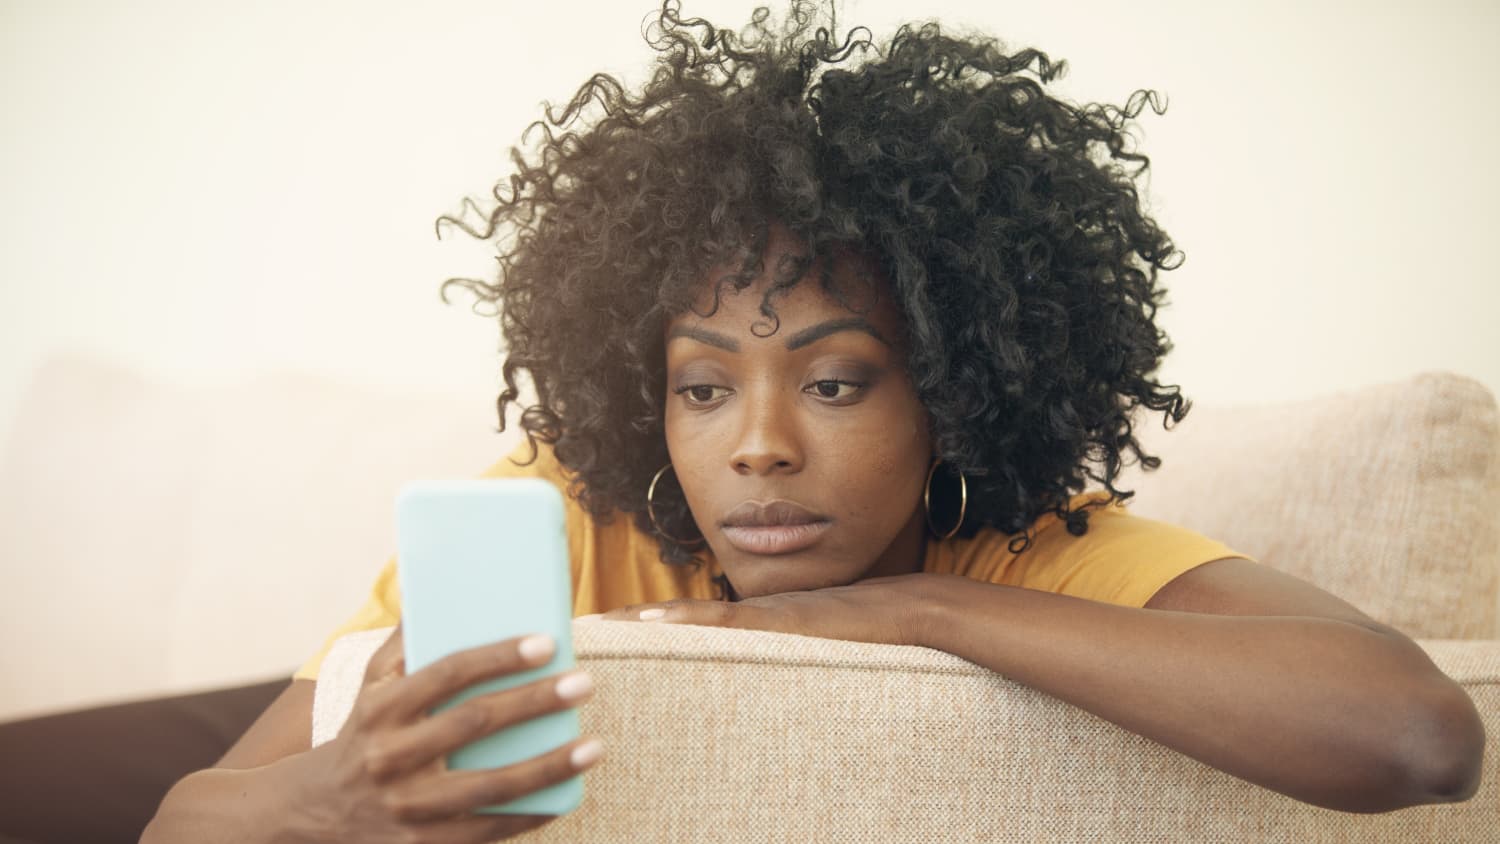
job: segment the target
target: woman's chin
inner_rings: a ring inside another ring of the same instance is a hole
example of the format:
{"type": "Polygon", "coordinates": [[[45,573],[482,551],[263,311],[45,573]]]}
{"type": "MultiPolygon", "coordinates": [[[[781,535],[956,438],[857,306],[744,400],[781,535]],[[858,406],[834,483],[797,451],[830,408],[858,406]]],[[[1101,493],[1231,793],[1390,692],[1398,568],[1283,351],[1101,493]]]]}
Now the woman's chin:
{"type": "Polygon", "coordinates": [[[831,563],[825,558],[819,559],[818,555],[805,552],[778,556],[757,556],[734,553],[732,558],[720,557],[722,569],[741,599],[791,592],[804,591],[844,585],[854,582],[859,575],[860,567],[831,563]]]}

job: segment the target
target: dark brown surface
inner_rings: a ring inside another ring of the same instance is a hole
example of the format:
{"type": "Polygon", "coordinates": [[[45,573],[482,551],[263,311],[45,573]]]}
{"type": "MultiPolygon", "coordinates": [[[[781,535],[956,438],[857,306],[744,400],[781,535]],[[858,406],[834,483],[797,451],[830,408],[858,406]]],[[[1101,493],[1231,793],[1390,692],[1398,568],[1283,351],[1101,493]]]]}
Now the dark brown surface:
{"type": "Polygon", "coordinates": [[[290,671],[286,677],[253,684],[85,709],[0,724],[0,844],[134,844],[169,788],[186,774],[211,766],[290,683],[290,671]]]}

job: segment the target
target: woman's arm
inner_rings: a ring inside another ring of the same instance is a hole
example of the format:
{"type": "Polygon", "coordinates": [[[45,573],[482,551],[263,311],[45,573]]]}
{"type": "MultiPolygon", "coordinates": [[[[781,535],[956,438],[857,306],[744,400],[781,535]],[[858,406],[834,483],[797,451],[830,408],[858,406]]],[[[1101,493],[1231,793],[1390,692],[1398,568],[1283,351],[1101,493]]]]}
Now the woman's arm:
{"type": "Polygon", "coordinates": [[[141,838],[142,844],[177,841],[237,841],[250,842],[294,840],[294,821],[286,810],[299,775],[298,767],[308,764],[300,757],[309,752],[314,681],[297,678],[267,709],[213,767],[186,776],[170,789],[141,838]]]}
{"type": "Polygon", "coordinates": [[[544,635],[525,636],[459,651],[406,675],[400,624],[369,661],[353,708],[337,737],[310,750],[312,681],[295,682],[259,719],[216,767],[189,775],[172,787],[140,840],[149,844],[164,842],[294,842],[442,840],[454,844],[482,844],[540,827],[556,816],[479,813],[478,808],[507,802],[574,777],[598,762],[601,748],[596,742],[579,739],[509,766],[478,770],[448,770],[442,759],[465,745],[508,726],[584,703],[592,694],[587,674],[576,670],[476,696],[429,716],[435,707],[482,681],[547,665],[555,650],[555,642],[544,635]]]}
{"type": "Polygon", "coordinates": [[[1381,812],[1418,804],[1468,799],[1477,788],[1485,734],[1477,711],[1462,688],[1436,668],[1417,644],[1396,631],[1370,621],[1351,606],[1308,583],[1237,557],[1208,563],[1178,577],[1142,610],[958,577],[933,578],[920,635],[924,644],[989,668],[1242,779],[1314,805],[1351,812],[1381,812]]]}
{"type": "Polygon", "coordinates": [[[312,770],[327,770],[316,756],[332,746],[327,744],[258,767],[245,769],[211,768],[190,774],[173,787],[141,837],[141,844],[161,844],[165,842],[195,842],[199,844],[226,842],[319,842],[333,840],[319,835],[309,816],[296,810],[298,793],[305,793],[312,770]]]}

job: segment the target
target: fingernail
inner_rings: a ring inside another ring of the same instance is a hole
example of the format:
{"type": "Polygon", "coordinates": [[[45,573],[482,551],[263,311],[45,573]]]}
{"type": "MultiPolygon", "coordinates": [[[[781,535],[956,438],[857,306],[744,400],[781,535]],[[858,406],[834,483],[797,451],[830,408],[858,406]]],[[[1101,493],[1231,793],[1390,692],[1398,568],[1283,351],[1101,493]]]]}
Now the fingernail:
{"type": "Polygon", "coordinates": [[[666,611],[664,609],[656,608],[642,611],[639,616],[639,620],[653,620],[658,619],[664,616],[666,611]]]}
{"type": "Polygon", "coordinates": [[[590,764],[602,756],[602,743],[596,739],[591,739],[576,747],[570,755],[570,761],[575,768],[581,768],[590,764]]]}
{"type": "Polygon", "coordinates": [[[553,652],[555,644],[551,636],[544,634],[536,634],[527,637],[519,644],[518,649],[521,655],[528,661],[535,662],[549,657],[553,652]]]}
{"type": "Polygon", "coordinates": [[[564,700],[576,700],[590,691],[594,685],[592,679],[586,672],[579,671],[567,674],[556,683],[556,692],[564,700]]]}

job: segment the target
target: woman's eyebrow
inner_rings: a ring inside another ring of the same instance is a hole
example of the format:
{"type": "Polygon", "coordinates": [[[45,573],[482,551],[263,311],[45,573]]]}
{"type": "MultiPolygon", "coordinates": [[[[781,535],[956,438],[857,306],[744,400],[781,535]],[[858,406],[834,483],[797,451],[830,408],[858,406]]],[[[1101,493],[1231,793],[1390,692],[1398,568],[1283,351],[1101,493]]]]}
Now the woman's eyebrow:
{"type": "MultiPolygon", "coordinates": [[[[868,334],[888,346],[890,342],[871,324],[863,318],[854,317],[824,322],[804,329],[791,336],[784,345],[789,350],[797,350],[832,334],[848,330],[857,330],[868,334]]],[[[739,343],[735,339],[707,329],[691,326],[675,326],[668,333],[667,342],[680,337],[693,339],[736,353],[740,350],[739,343]]]]}
{"type": "Polygon", "coordinates": [[[787,350],[796,350],[832,334],[848,330],[855,330],[865,332],[887,346],[892,345],[874,326],[862,318],[854,317],[824,322],[805,329],[791,336],[786,343],[787,350]]]}
{"type": "Polygon", "coordinates": [[[737,341],[724,335],[706,329],[689,326],[675,326],[669,332],[665,342],[669,343],[676,338],[689,338],[733,352],[738,352],[740,347],[737,341]]]}

